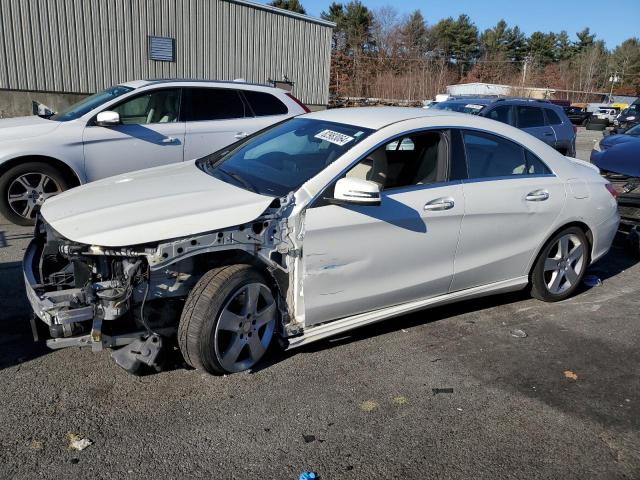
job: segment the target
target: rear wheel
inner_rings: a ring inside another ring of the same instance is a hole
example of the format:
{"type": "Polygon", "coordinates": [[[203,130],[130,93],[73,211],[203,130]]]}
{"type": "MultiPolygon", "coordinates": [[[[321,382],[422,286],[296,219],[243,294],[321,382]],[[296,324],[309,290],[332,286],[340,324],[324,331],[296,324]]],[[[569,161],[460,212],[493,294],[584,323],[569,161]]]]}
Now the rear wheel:
{"type": "Polygon", "coordinates": [[[179,347],[187,363],[195,368],[202,369],[213,374],[221,374],[239,372],[251,368],[261,360],[269,347],[275,332],[278,315],[278,311],[273,292],[260,272],[250,265],[232,265],[211,270],[201,278],[189,295],[180,320],[178,331],[179,347]]]}
{"type": "Polygon", "coordinates": [[[28,226],[34,224],[36,214],[45,200],[64,191],[69,188],[68,182],[60,172],[48,164],[39,162],[28,162],[9,169],[0,179],[0,212],[10,221],[15,224],[28,226]]]}
{"type": "Polygon", "coordinates": [[[576,291],[583,277],[589,262],[589,245],[585,233],[578,227],[569,227],[556,234],[544,247],[535,264],[531,274],[532,295],[536,298],[548,302],[553,302],[566,299],[576,291]]]}

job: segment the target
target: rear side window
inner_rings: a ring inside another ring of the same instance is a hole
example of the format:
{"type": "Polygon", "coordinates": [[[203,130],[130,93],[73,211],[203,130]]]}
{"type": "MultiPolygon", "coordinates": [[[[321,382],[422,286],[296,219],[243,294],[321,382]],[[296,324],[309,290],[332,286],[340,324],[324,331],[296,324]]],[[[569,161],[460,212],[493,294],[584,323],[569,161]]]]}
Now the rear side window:
{"type": "Polygon", "coordinates": [[[558,125],[562,124],[562,121],[558,115],[554,110],[550,109],[545,109],[548,121],[550,125],[558,125]]]}
{"type": "Polygon", "coordinates": [[[502,105],[492,109],[488,114],[487,117],[494,120],[511,125],[514,125],[513,116],[513,110],[511,106],[506,105],[502,105]]]}
{"type": "Polygon", "coordinates": [[[544,115],[542,109],[538,107],[521,106],[517,106],[518,128],[527,128],[544,126],[545,122],[544,115]]]}
{"type": "Polygon", "coordinates": [[[545,164],[536,156],[521,146],[505,138],[482,132],[463,131],[462,133],[466,156],[468,172],[468,178],[473,179],[514,176],[519,175],[548,174],[552,173],[545,164]]]}
{"type": "Polygon", "coordinates": [[[246,116],[244,103],[238,91],[231,89],[209,88],[190,88],[185,90],[186,116],[186,121],[222,120],[227,119],[243,118],[246,116]]]}
{"type": "Polygon", "coordinates": [[[282,115],[288,113],[288,109],[285,104],[273,95],[264,92],[250,91],[248,90],[243,92],[251,108],[256,116],[282,115]]]}

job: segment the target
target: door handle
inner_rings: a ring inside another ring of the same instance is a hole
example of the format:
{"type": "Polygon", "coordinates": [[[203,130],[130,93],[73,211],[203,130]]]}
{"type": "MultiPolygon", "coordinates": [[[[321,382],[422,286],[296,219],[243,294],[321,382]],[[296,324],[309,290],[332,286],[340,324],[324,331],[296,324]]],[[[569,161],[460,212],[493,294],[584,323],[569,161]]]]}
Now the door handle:
{"type": "Polygon", "coordinates": [[[544,201],[548,199],[550,195],[548,191],[544,190],[535,190],[526,195],[525,199],[528,201],[544,201]]]}
{"type": "Polygon", "coordinates": [[[547,132],[543,134],[545,135],[543,136],[554,136],[554,133],[549,132],[547,132]]]}
{"type": "Polygon", "coordinates": [[[439,198],[431,201],[424,205],[424,211],[442,211],[451,209],[455,206],[455,202],[453,198],[449,197],[439,198]]]}
{"type": "Polygon", "coordinates": [[[178,139],[174,137],[167,137],[162,139],[162,143],[166,144],[175,143],[179,140],[178,139]]]}
{"type": "Polygon", "coordinates": [[[239,140],[240,139],[242,139],[248,136],[248,133],[244,132],[239,132],[235,134],[234,137],[239,140]]]}

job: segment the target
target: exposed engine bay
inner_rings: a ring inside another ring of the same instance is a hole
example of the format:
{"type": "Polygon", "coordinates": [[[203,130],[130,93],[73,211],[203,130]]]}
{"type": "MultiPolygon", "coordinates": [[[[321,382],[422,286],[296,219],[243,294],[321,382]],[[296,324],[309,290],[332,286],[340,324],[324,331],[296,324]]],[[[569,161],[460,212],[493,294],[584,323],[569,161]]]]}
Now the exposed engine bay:
{"type": "Polygon", "coordinates": [[[292,205],[292,199],[276,200],[262,216],[249,224],[158,243],[119,248],[80,244],[64,238],[41,218],[36,225],[35,237],[25,254],[24,269],[28,297],[36,316],[46,324],[48,331],[43,331],[42,323],[32,319],[32,329],[36,340],[45,336],[49,347],[90,346],[95,352],[107,347],[131,346],[112,354],[117,363],[130,371],[135,371],[143,364],[159,369],[158,359],[163,342],[175,335],[185,299],[200,277],[213,267],[241,262],[257,265],[268,274],[281,298],[277,299],[281,322],[279,333],[283,337],[294,335],[299,331],[292,312],[287,311],[285,296],[291,295],[289,274],[294,266],[295,248],[289,237],[289,229],[284,211],[292,205]]]}

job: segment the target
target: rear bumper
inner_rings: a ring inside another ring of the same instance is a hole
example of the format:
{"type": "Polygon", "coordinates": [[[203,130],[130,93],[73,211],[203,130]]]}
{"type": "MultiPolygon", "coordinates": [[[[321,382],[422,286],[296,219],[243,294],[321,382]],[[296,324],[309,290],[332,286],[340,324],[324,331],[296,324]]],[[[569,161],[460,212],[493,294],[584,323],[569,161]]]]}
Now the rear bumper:
{"type": "Polygon", "coordinates": [[[616,213],[594,228],[592,230],[593,238],[592,263],[603,257],[610,249],[618,229],[620,222],[620,217],[617,212],[616,213]]]}

